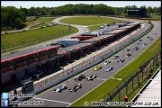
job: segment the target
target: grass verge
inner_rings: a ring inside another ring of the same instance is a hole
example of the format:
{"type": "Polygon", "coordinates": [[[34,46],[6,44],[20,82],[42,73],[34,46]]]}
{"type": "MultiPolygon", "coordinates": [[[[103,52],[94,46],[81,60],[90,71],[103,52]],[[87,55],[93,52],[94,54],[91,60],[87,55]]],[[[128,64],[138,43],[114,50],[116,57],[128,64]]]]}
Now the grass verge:
{"type": "MultiPolygon", "coordinates": [[[[49,27],[36,30],[23,32],[13,33],[9,34],[5,34],[1,35],[1,50],[11,48],[25,44],[32,42],[35,42],[35,45],[36,44],[41,43],[49,40],[45,40],[46,39],[50,38],[48,39],[52,40],[50,39],[53,35],[56,36],[60,34],[68,31],[70,29],[66,26],[58,25],[55,26],[49,27]],[[36,42],[37,41],[42,39],[42,40],[44,39],[44,41],[42,41],[36,42]]],[[[71,31],[69,31],[69,33],[54,38],[52,39],[56,39],[67,36],[68,35],[78,32],[78,29],[73,27],[72,26],[71,31]]],[[[24,46],[27,47],[32,45],[26,45],[28,46],[24,46]]],[[[8,52],[7,50],[6,52],[2,52],[4,53],[8,52]]],[[[23,46],[22,48],[24,48],[23,46]]]]}
{"type": "MultiPolygon", "coordinates": [[[[115,89],[116,91],[116,87],[121,85],[122,83],[123,85],[123,81],[127,79],[137,71],[139,67],[140,66],[146,62],[151,58],[157,53],[161,50],[161,38],[160,36],[156,42],[155,42],[144,52],[136,59],[132,62],[126,67],[121,70],[116,74],[112,77],[117,78],[121,78],[123,80],[119,80],[113,79],[111,76],[111,78],[107,80],[101,85],[94,90],[89,93],[71,105],[69,106],[72,107],[80,107],[78,106],[82,107],[84,106],[84,102],[88,102],[90,103],[94,101],[100,101],[101,99],[105,99],[108,95],[109,92],[111,94],[115,89]],[[97,94],[99,95],[96,95],[97,94]]],[[[88,106],[90,106],[89,104],[88,106]]]]}

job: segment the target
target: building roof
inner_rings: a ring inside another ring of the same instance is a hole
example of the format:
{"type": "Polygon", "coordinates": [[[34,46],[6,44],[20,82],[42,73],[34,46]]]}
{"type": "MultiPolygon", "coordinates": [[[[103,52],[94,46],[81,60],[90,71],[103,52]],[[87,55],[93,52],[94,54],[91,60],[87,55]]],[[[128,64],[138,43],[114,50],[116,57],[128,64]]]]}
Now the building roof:
{"type": "Polygon", "coordinates": [[[4,60],[13,58],[24,55],[30,53],[38,51],[45,49],[56,47],[57,46],[36,46],[34,47],[33,47],[29,49],[29,48],[21,50],[21,51],[12,52],[8,54],[2,55],[1,56],[1,61],[4,60]]]}

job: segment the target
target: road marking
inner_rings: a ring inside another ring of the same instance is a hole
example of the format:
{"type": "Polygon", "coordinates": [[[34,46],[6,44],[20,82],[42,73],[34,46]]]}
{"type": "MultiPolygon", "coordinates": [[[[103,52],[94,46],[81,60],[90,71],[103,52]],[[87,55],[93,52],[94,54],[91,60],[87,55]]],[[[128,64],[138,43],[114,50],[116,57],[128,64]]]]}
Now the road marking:
{"type": "Polygon", "coordinates": [[[38,99],[48,101],[61,103],[66,104],[72,104],[70,102],[58,101],[46,99],[38,98],[33,97],[35,98],[33,99],[38,99]]]}
{"type": "Polygon", "coordinates": [[[104,81],[108,79],[99,78],[95,78],[97,79],[104,80],[104,81]]]}

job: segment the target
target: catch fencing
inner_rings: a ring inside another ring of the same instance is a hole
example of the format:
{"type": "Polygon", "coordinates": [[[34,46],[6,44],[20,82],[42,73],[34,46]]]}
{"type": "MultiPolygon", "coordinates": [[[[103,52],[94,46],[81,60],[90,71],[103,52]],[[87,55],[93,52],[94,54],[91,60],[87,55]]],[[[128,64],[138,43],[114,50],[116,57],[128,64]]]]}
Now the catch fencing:
{"type": "Polygon", "coordinates": [[[124,98],[125,96],[129,97],[130,94],[137,91],[135,91],[136,89],[136,88],[140,86],[143,81],[147,78],[150,78],[152,76],[153,72],[154,69],[158,67],[159,67],[159,65],[161,61],[161,52],[160,52],[157,54],[144,64],[141,66],[140,67],[138,71],[127,80],[123,82],[123,84],[119,87],[117,87],[115,91],[111,94],[107,93],[109,94],[108,98],[103,101],[106,102],[125,102],[124,98]]]}

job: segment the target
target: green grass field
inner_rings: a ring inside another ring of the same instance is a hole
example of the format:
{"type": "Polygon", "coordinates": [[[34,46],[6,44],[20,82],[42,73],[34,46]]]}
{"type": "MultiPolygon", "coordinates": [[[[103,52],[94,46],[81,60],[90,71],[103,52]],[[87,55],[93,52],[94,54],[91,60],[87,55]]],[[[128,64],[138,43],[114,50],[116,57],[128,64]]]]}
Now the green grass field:
{"type": "Polygon", "coordinates": [[[61,22],[73,24],[83,25],[87,25],[100,24],[106,24],[118,21],[120,21],[115,19],[102,17],[96,16],[83,16],[81,17],[74,17],[62,19],[61,22]]]}
{"type": "Polygon", "coordinates": [[[37,21],[44,22],[51,22],[58,17],[41,17],[37,19],[37,21]]]}
{"type": "Polygon", "coordinates": [[[39,22],[41,22],[39,23],[44,22],[44,24],[39,24],[33,27],[34,28],[36,28],[47,25],[48,23],[52,23],[53,20],[57,18],[58,17],[41,17],[36,20],[32,20],[36,17],[31,17],[31,19],[26,18],[28,19],[27,20],[25,24],[28,26],[31,24],[34,24],[39,22]]]}
{"type": "MultiPolygon", "coordinates": [[[[59,25],[55,25],[57,26],[53,26],[49,27],[36,30],[23,32],[12,33],[10,34],[5,34],[1,35],[1,48],[3,49],[12,48],[12,47],[27,43],[32,42],[38,40],[42,38],[49,38],[53,35],[55,36],[64,32],[70,29],[68,28],[70,27],[59,25]]],[[[70,34],[75,33],[79,30],[77,28],[73,28],[72,26],[72,32],[68,33],[70,34]]],[[[61,36],[58,38],[65,36],[65,35],[61,36]]],[[[67,33],[66,35],[68,35],[67,33]]]]}
{"type": "Polygon", "coordinates": [[[98,25],[90,26],[87,28],[91,31],[93,31],[99,29],[99,27],[104,25],[105,24],[100,24],[98,25]]]}
{"type": "MultiPolygon", "coordinates": [[[[104,98],[108,97],[108,93],[110,93],[110,94],[115,91],[117,86],[119,87],[122,83],[123,85],[123,81],[126,80],[138,70],[139,66],[140,66],[146,62],[151,58],[157,53],[161,50],[161,37],[159,37],[159,39],[155,42],[143,53],[136,59],[132,62],[126,67],[121,70],[116,74],[115,74],[112,79],[112,77],[106,81],[101,85],[83,97],[71,105],[69,106],[72,107],[82,107],[84,106],[84,102],[88,102],[90,103],[94,101],[100,101],[102,99],[106,99],[104,98]],[[120,78],[123,80],[118,80],[113,78],[120,78]]],[[[89,104],[88,106],[90,106],[89,104]]]]}
{"type": "Polygon", "coordinates": [[[159,15],[154,15],[156,16],[151,16],[151,18],[156,19],[157,19],[161,20],[161,16],[159,15]]]}

